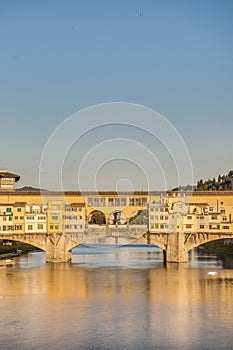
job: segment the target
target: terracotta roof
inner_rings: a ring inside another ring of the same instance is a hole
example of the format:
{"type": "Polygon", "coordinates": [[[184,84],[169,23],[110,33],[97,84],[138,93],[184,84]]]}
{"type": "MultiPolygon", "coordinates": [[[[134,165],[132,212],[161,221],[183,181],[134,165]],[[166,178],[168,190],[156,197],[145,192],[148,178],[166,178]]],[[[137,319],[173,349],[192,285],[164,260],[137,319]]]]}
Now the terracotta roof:
{"type": "Polygon", "coordinates": [[[20,176],[21,175],[16,174],[6,171],[0,171],[0,177],[3,178],[15,178],[16,183],[18,180],[19,182],[20,176]]]}
{"type": "Polygon", "coordinates": [[[26,202],[15,202],[14,205],[14,207],[23,207],[28,203],[26,202]]]}

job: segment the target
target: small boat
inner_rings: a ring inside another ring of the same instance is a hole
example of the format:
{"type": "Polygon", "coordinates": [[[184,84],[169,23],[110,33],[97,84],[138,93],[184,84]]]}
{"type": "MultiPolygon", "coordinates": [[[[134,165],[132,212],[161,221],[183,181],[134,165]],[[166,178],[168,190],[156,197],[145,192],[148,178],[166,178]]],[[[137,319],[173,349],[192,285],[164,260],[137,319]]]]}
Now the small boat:
{"type": "Polygon", "coordinates": [[[13,266],[15,262],[13,261],[15,260],[10,259],[6,259],[6,260],[1,262],[3,266],[4,265],[6,266],[9,267],[13,266]]]}

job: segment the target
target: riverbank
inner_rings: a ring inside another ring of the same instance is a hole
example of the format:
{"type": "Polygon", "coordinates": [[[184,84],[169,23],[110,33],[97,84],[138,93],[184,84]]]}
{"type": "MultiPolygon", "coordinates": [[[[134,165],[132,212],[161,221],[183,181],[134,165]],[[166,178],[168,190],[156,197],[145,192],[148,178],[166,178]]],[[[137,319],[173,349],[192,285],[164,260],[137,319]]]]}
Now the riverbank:
{"type": "Polygon", "coordinates": [[[12,242],[12,244],[10,245],[5,245],[1,244],[0,247],[0,259],[10,258],[13,257],[21,255],[30,251],[38,250],[36,248],[28,244],[22,243],[12,242]]]}

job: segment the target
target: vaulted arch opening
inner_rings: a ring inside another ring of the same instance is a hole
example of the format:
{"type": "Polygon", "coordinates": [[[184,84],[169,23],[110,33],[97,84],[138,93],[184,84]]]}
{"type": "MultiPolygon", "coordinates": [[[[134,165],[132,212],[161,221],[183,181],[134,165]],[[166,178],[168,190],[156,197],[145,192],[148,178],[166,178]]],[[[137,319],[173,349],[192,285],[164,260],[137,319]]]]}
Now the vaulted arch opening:
{"type": "Polygon", "coordinates": [[[92,211],[89,215],[88,220],[88,224],[91,225],[95,225],[99,226],[106,225],[106,219],[104,213],[98,210],[96,210],[92,211]]]}

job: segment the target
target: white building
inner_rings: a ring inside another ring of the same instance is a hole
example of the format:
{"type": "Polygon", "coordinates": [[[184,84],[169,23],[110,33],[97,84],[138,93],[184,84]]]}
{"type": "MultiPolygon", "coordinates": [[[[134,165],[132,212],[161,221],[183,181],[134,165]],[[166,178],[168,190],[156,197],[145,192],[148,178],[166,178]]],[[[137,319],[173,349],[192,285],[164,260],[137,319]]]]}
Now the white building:
{"type": "Polygon", "coordinates": [[[46,216],[47,206],[45,205],[36,205],[32,204],[34,205],[26,205],[25,216],[25,233],[46,233],[47,231],[47,214],[46,216]]]}

